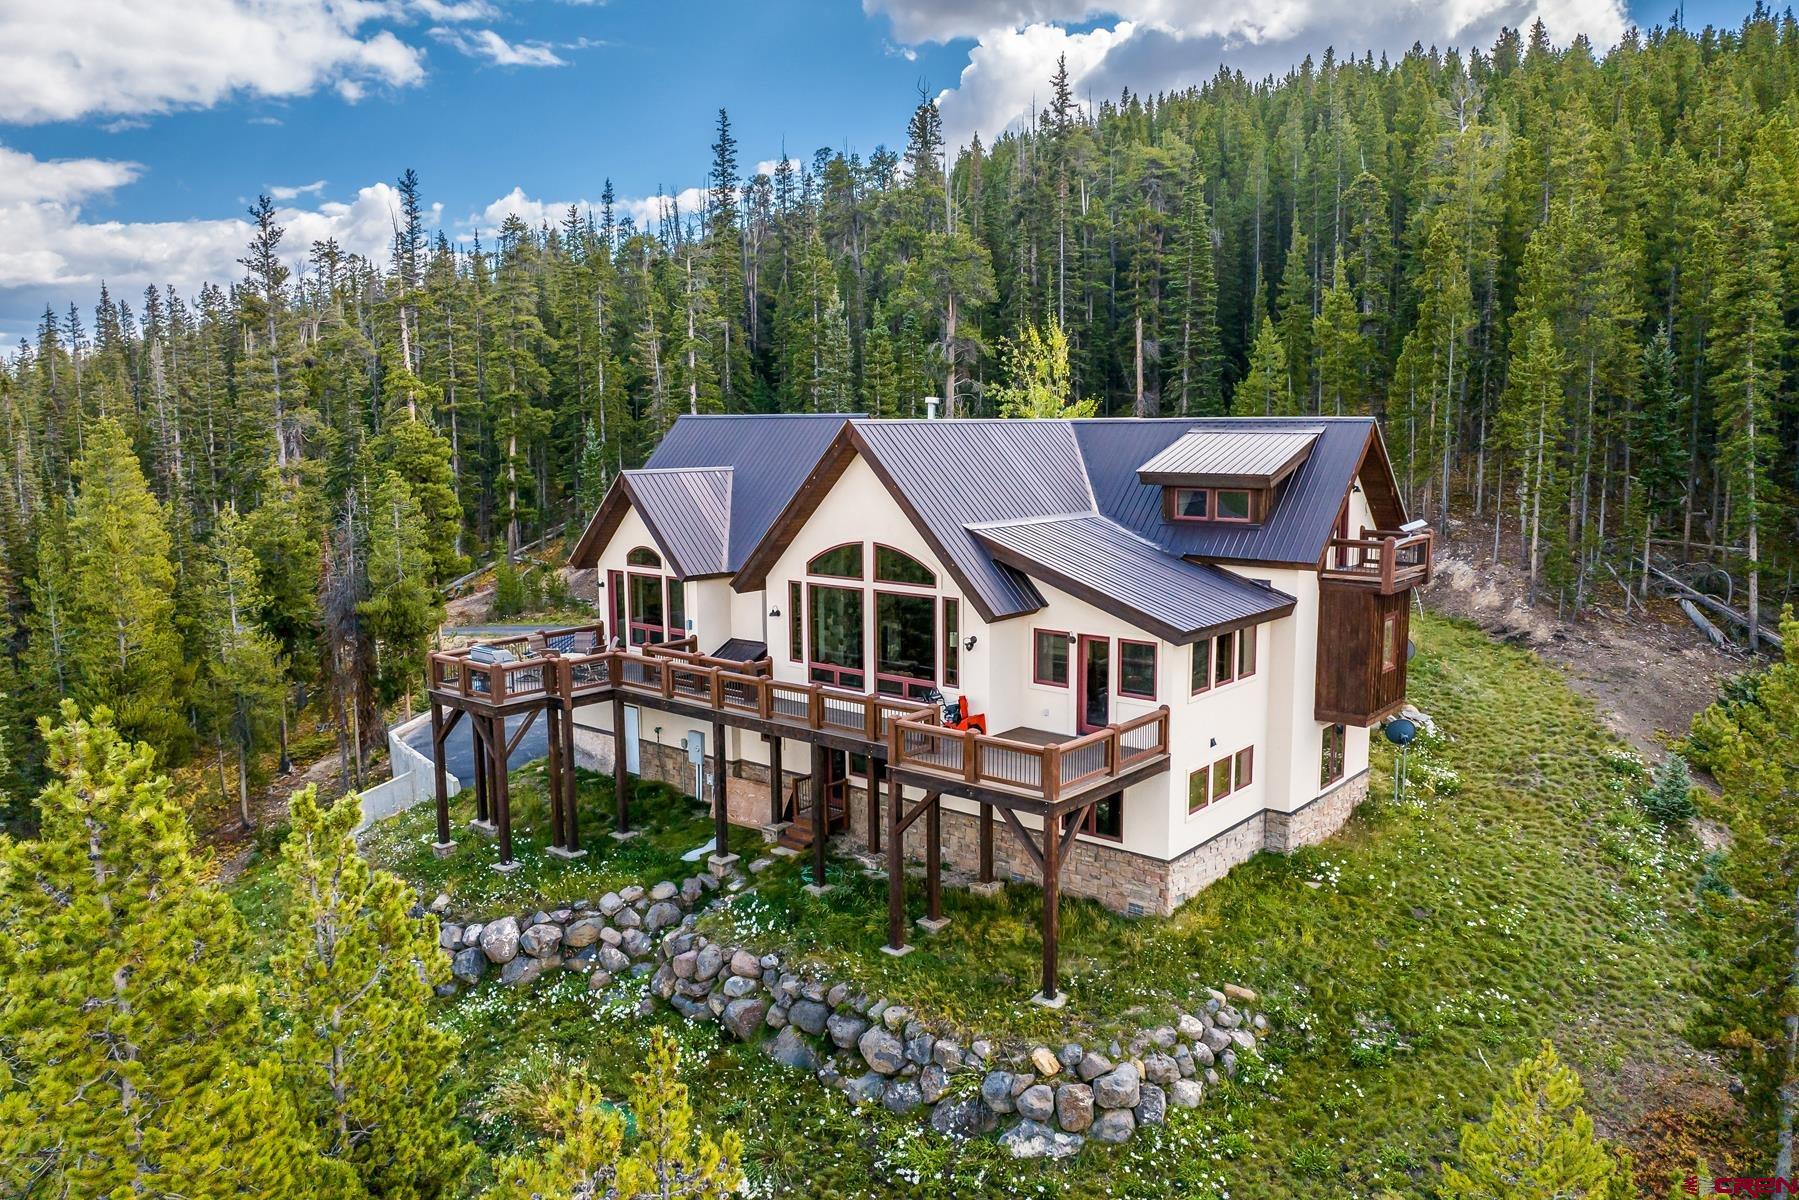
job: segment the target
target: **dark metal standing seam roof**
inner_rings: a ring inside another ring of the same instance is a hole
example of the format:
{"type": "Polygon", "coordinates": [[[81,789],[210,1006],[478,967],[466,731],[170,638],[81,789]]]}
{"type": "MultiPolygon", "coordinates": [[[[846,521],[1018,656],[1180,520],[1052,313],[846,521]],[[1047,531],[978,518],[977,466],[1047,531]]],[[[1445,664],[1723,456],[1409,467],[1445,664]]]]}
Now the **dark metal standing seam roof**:
{"type": "Polygon", "coordinates": [[[660,545],[666,550],[678,575],[686,579],[729,573],[728,556],[734,468],[712,466],[631,470],[623,473],[627,493],[660,545]]]}
{"type": "Polygon", "coordinates": [[[1072,422],[1099,511],[1173,553],[1187,557],[1288,565],[1315,565],[1321,559],[1343,499],[1353,481],[1374,428],[1373,418],[1291,418],[1150,419],[1146,420],[1092,419],[1072,422]],[[1307,460],[1279,488],[1268,520],[1258,525],[1217,522],[1169,522],[1164,517],[1161,487],[1139,481],[1136,469],[1190,430],[1275,430],[1321,428],[1307,460]]]}
{"type": "Polygon", "coordinates": [[[1278,481],[1307,452],[1323,428],[1313,425],[1305,429],[1238,431],[1205,428],[1189,430],[1137,469],[1142,481],[1159,484],[1177,484],[1191,479],[1234,478],[1259,480],[1262,487],[1278,481]]]}
{"type": "Polygon", "coordinates": [[[1176,644],[1192,641],[1221,629],[1283,615],[1296,604],[1293,597],[1207,564],[1195,564],[1168,552],[1105,517],[1092,514],[1075,514],[1008,522],[970,525],[970,532],[1004,561],[1103,608],[1120,610],[1143,627],[1176,644]]]}
{"type": "Polygon", "coordinates": [[[845,422],[858,414],[796,414],[764,415],[736,414],[679,417],[646,463],[646,469],[697,467],[730,467],[732,471],[729,524],[724,571],[736,572],[804,482],[845,422]]]}
{"type": "Polygon", "coordinates": [[[1093,498],[1069,422],[946,418],[942,420],[856,421],[853,428],[867,449],[873,469],[891,482],[974,592],[978,604],[995,619],[1041,610],[1044,600],[1027,578],[1001,567],[965,527],[973,523],[1025,519],[1050,514],[1093,510],[1093,498]]]}

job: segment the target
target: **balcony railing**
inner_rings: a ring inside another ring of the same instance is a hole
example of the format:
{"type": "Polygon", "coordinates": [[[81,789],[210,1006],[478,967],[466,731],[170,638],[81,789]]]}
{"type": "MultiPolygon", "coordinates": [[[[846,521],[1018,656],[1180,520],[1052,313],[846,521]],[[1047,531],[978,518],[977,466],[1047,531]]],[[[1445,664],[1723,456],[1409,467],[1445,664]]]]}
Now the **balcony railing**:
{"type": "Polygon", "coordinates": [[[1433,569],[1434,531],[1427,529],[1411,532],[1364,529],[1361,538],[1332,538],[1328,543],[1322,579],[1376,588],[1385,596],[1428,583],[1433,569]]]}
{"type": "Polygon", "coordinates": [[[969,783],[1042,794],[1049,801],[1116,776],[1167,753],[1169,709],[1165,706],[1143,716],[1060,743],[1042,745],[966,730],[946,729],[931,723],[903,720],[894,723],[888,735],[889,764],[969,783]]]}

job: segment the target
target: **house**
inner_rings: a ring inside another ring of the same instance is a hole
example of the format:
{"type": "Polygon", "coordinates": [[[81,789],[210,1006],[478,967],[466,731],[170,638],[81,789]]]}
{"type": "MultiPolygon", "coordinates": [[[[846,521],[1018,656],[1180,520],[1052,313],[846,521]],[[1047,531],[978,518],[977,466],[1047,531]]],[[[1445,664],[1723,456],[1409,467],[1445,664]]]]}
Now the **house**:
{"type": "MultiPolygon", "coordinates": [[[[1377,425],[1369,418],[1005,420],[872,420],[838,415],[682,416],[643,468],[620,474],[571,555],[572,565],[596,570],[598,610],[609,640],[629,652],[613,666],[612,712],[572,704],[572,745],[609,761],[620,742],[630,771],[723,795],[722,816],[822,850],[812,826],[847,827],[859,842],[928,857],[933,919],[939,858],[988,879],[1039,879],[1127,912],[1164,915],[1253,853],[1315,843],[1336,831],[1367,792],[1370,729],[1404,702],[1410,589],[1429,577],[1431,532],[1408,522],[1377,425]],[[985,719],[985,733],[942,727],[936,694],[985,719]],[[785,735],[783,703],[807,720],[801,737],[785,735]],[[824,796],[810,800],[802,779],[818,780],[824,796]]],[[[1046,905],[1046,996],[1053,994],[1053,906],[1046,905]]],[[[904,948],[896,898],[894,947],[904,948]]]]}

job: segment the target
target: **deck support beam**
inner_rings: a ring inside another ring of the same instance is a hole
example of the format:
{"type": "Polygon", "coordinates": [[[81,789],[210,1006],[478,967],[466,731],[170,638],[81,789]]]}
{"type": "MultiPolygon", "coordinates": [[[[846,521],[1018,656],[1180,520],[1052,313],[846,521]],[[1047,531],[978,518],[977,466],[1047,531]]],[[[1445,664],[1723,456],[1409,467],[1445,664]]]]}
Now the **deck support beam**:
{"type": "Polygon", "coordinates": [[[941,915],[941,828],[942,798],[940,793],[933,793],[925,800],[929,806],[926,812],[926,836],[927,852],[926,875],[927,915],[919,921],[919,926],[930,932],[937,932],[948,925],[948,920],[941,915]]]}
{"type": "Polygon", "coordinates": [[[565,798],[563,810],[565,829],[565,845],[570,855],[575,856],[584,853],[580,843],[578,815],[578,782],[576,766],[574,713],[572,704],[564,704],[560,712],[563,733],[565,798]]]}
{"type": "Polygon", "coordinates": [[[471,711],[469,718],[473,765],[474,769],[475,813],[470,825],[481,831],[492,833],[490,785],[491,779],[488,765],[486,741],[483,718],[471,711]]]}
{"type": "Polygon", "coordinates": [[[437,839],[433,846],[434,853],[439,857],[447,856],[454,848],[455,844],[450,834],[449,821],[449,800],[447,788],[447,773],[443,758],[443,744],[445,733],[445,724],[442,706],[433,699],[430,709],[433,749],[434,795],[437,839]]]}
{"type": "Polygon", "coordinates": [[[825,881],[826,855],[826,842],[828,838],[829,805],[827,773],[829,760],[827,748],[820,743],[812,746],[810,787],[812,815],[811,844],[813,862],[811,891],[816,895],[824,893],[830,887],[825,881]]]}
{"type": "Polygon", "coordinates": [[[1033,999],[1039,1003],[1059,1007],[1065,1000],[1057,985],[1059,958],[1059,915],[1061,839],[1054,817],[1046,817],[1043,827],[1043,840],[1041,853],[1043,914],[1042,919],[1042,977],[1041,990],[1033,999]]]}
{"type": "Polygon", "coordinates": [[[708,862],[715,875],[724,875],[738,862],[738,856],[731,853],[729,843],[729,823],[726,767],[725,725],[720,721],[714,721],[711,730],[713,745],[713,764],[712,797],[715,824],[714,851],[708,862]]]}
{"type": "Polygon", "coordinates": [[[881,814],[879,784],[880,762],[872,753],[866,756],[867,763],[866,778],[866,806],[865,819],[867,834],[867,849],[873,855],[881,852],[881,814]]]}
{"type": "Polygon", "coordinates": [[[990,884],[994,882],[994,812],[993,805],[982,803],[979,826],[979,883],[990,884]]]}
{"type": "Polygon", "coordinates": [[[613,715],[615,800],[615,828],[611,836],[621,839],[630,836],[628,812],[629,783],[628,778],[628,753],[625,743],[626,735],[625,704],[622,696],[615,696],[612,701],[613,715]]]}
{"type": "Polygon", "coordinates": [[[782,760],[784,739],[778,734],[769,735],[769,826],[779,826],[784,819],[783,804],[784,774],[782,760]]]}
{"type": "Polygon", "coordinates": [[[886,848],[888,883],[888,943],[882,947],[883,952],[896,957],[909,953],[912,948],[906,941],[905,902],[905,871],[903,855],[903,826],[901,822],[903,803],[903,791],[901,785],[889,775],[887,779],[888,798],[887,811],[887,843],[886,848]]]}

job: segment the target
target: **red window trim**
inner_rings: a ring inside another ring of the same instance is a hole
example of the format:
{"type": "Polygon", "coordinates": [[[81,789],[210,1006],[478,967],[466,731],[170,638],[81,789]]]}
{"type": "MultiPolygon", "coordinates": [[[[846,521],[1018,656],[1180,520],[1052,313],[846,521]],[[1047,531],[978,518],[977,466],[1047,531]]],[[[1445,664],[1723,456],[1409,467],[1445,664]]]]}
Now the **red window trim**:
{"type": "MultiPolygon", "coordinates": [[[[1039,668],[1038,637],[1046,635],[1061,639],[1066,644],[1070,645],[1071,631],[1034,628],[1032,640],[1032,661],[1033,675],[1032,682],[1038,685],[1065,689],[1071,686],[1070,678],[1059,682],[1041,677],[1039,668]]],[[[1073,655],[1071,651],[1065,662],[1065,671],[1071,678],[1073,673],[1073,655]]]]}
{"type": "MultiPolygon", "coordinates": [[[[1094,803],[1091,807],[1079,811],[1080,823],[1077,837],[1088,838],[1121,845],[1124,841],[1123,818],[1123,793],[1115,793],[1094,803]],[[1108,801],[1116,802],[1119,806],[1119,831],[1116,835],[1099,832],[1097,828],[1098,806],[1108,801]]],[[[1076,812],[1065,813],[1059,824],[1060,831],[1066,833],[1068,819],[1077,816],[1076,812]]]]}
{"type": "Polygon", "coordinates": [[[867,559],[867,544],[859,541],[851,541],[831,546],[809,557],[806,566],[806,575],[822,578],[867,580],[869,565],[867,559]],[[837,550],[854,545],[863,551],[862,573],[855,575],[842,575],[816,570],[812,564],[821,558],[837,550]]]}
{"type": "Polygon", "coordinates": [[[1204,810],[1211,805],[1210,780],[1211,763],[1202,765],[1189,773],[1187,808],[1189,816],[1204,810]],[[1195,805],[1193,789],[1194,782],[1197,777],[1202,777],[1199,793],[1199,802],[1195,805]]]}
{"type": "Polygon", "coordinates": [[[1386,674],[1397,670],[1400,653],[1397,637],[1397,614],[1390,612],[1383,617],[1381,637],[1382,641],[1382,673],[1386,674]]]}
{"type": "Polygon", "coordinates": [[[961,615],[959,598],[951,596],[940,596],[938,608],[939,653],[940,659],[939,670],[946,688],[959,688],[961,646],[961,615]],[[953,605],[955,614],[955,624],[953,637],[949,618],[953,605]]]}
{"type": "MultiPolygon", "coordinates": [[[[925,679],[880,671],[879,622],[879,598],[884,595],[913,600],[934,599],[919,592],[894,592],[875,588],[870,590],[874,599],[870,606],[873,622],[870,627],[874,635],[873,674],[876,681],[875,692],[880,693],[880,682],[898,683],[900,690],[896,693],[885,693],[907,699],[923,699],[923,693],[938,686],[938,677],[925,679]]],[[[941,633],[939,605],[932,602],[933,625],[931,643],[933,647],[932,669],[935,677],[942,675],[938,661],[941,633]]]]}
{"type": "Polygon", "coordinates": [[[1236,679],[1241,680],[1253,677],[1259,668],[1259,648],[1257,644],[1260,625],[1251,625],[1238,629],[1237,634],[1238,640],[1236,661],[1237,667],[1236,679]],[[1244,668],[1244,644],[1250,647],[1250,662],[1248,668],[1244,668]]]}
{"type": "Polygon", "coordinates": [[[621,647],[625,645],[629,627],[628,598],[625,574],[622,570],[608,569],[608,587],[611,592],[608,620],[609,639],[618,641],[621,647]]]}
{"type": "Polygon", "coordinates": [[[670,628],[667,623],[668,615],[667,589],[669,576],[659,573],[652,574],[646,571],[627,571],[627,646],[653,644],[670,640],[670,628]],[[658,624],[640,621],[631,600],[630,582],[638,579],[655,580],[662,600],[662,621],[658,624]],[[658,634],[653,638],[647,637],[641,642],[635,640],[635,634],[640,630],[647,634],[658,634]]]}
{"type": "Polygon", "coordinates": [[[626,556],[626,567],[654,568],[659,571],[663,570],[666,564],[661,553],[653,547],[640,544],[628,550],[626,556]],[[654,563],[641,563],[633,562],[631,556],[640,551],[648,552],[655,559],[654,563]]]}
{"type": "Polygon", "coordinates": [[[1213,520],[1214,504],[1213,489],[1201,487],[1172,487],[1169,507],[1170,518],[1175,521],[1193,523],[1206,523],[1213,520]],[[1203,516],[1194,516],[1184,515],[1181,511],[1180,496],[1184,493],[1204,492],[1207,496],[1207,514],[1203,516]]]}
{"type": "Polygon", "coordinates": [[[1233,791],[1241,790],[1254,782],[1254,745],[1238,750],[1233,757],[1233,791]]]}
{"type": "Polygon", "coordinates": [[[1237,487],[1171,487],[1167,489],[1170,494],[1166,507],[1168,519],[1175,522],[1194,523],[1221,523],[1250,524],[1257,523],[1257,505],[1256,494],[1264,489],[1237,487]],[[1218,494],[1227,493],[1242,493],[1248,500],[1246,515],[1241,517],[1219,516],[1218,494]],[[1180,513],[1180,493],[1202,492],[1207,494],[1207,516],[1188,516],[1180,513]]]}
{"type": "Polygon", "coordinates": [[[936,589],[937,583],[937,573],[931,569],[914,555],[897,547],[877,542],[872,544],[872,562],[868,565],[870,578],[877,583],[895,586],[936,589]],[[886,550],[903,556],[918,564],[930,577],[929,583],[913,583],[908,581],[885,579],[879,573],[879,554],[881,550],[886,550]]]}
{"type": "Polygon", "coordinates": [[[805,638],[805,597],[804,586],[799,580],[788,580],[788,602],[791,610],[788,620],[790,662],[804,662],[806,653],[805,638]]]}
{"type": "Polygon", "coordinates": [[[1215,650],[1213,636],[1194,641],[1191,646],[1196,659],[1203,658],[1205,666],[1204,674],[1205,682],[1198,686],[1193,686],[1191,664],[1189,673],[1190,697],[1209,692],[1213,688],[1212,676],[1214,663],[1213,658],[1215,650]]]}
{"type": "Polygon", "coordinates": [[[807,640],[805,648],[805,663],[809,682],[825,683],[848,690],[865,691],[870,673],[867,664],[869,618],[867,589],[808,582],[805,586],[806,610],[805,620],[807,640]],[[864,667],[841,666],[814,659],[810,642],[812,595],[819,588],[852,592],[861,597],[863,607],[861,633],[864,667]],[[819,679],[818,675],[828,675],[827,679],[819,679]]]}
{"type": "Polygon", "coordinates": [[[1152,700],[1156,699],[1159,682],[1159,648],[1157,642],[1118,638],[1119,649],[1117,671],[1117,694],[1121,697],[1152,700]],[[1151,690],[1147,693],[1127,691],[1124,685],[1124,647],[1133,645],[1146,646],[1151,650],[1152,659],[1151,690]]]}
{"type": "Polygon", "coordinates": [[[1212,513],[1211,520],[1222,523],[1253,523],[1256,512],[1256,506],[1254,494],[1257,489],[1232,487],[1211,489],[1213,494],[1209,507],[1212,513]],[[1227,517],[1219,514],[1218,495],[1226,492],[1243,494],[1246,501],[1246,515],[1242,517],[1227,517]]]}

